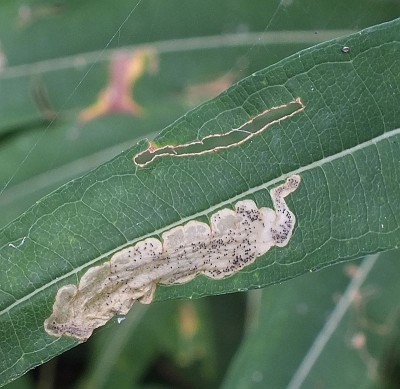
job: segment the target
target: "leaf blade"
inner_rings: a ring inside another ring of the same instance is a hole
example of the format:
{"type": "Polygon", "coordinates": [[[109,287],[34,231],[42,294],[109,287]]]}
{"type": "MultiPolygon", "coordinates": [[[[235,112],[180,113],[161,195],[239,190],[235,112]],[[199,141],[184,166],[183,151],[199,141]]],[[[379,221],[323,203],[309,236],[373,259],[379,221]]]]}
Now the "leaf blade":
{"type": "Polygon", "coordinates": [[[195,140],[219,128],[226,131],[264,108],[286,103],[300,96],[307,108],[287,122],[283,121],[251,141],[236,148],[202,156],[178,159],[171,157],[161,158],[142,170],[134,166],[131,158],[148,146],[142,142],[84,177],[71,182],[43,199],[21,217],[2,230],[0,255],[7,272],[0,276],[1,292],[1,339],[12,339],[11,343],[1,342],[3,357],[2,376],[5,381],[44,360],[77,344],[70,339],[52,339],[43,332],[43,321],[50,313],[56,290],[62,285],[75,282],[85,269],[108,257],[116,250],[148,236],[160,235],[164,231],[194,218],[203,218],[220,207],[232,205],[243,197],[255,199],[259,206],[270,206],[270,198],[266,190],[296,171],[303,176],[302,186],[288,200],[299,222],[288,248],[274,250],[233,277],[217,282],[201,277],[189,284],[173,287],[159,287],[157,298],[196,297],[267,285],[340,260],[356,258],[368,253],[389,249],[399,243],[399,227],[395,217],[398,207],[400,123],[396,109],[399,95],[399,81],[395,71],[400,66],[395,54],[398,44],[399,20],[364,31],[351,37],[326,43],[305,51],[243,81],[216,99],[193,111],[164,131],[155,141],[159,143],[181,143],[195,140]],[[339,50],[345,42],[351,49],[351,58],[339,50]],[[364,79],[365,75],[376,78],[366,87],[364,79]],[[380,75],[368,65],[373,58],[380,75]],[[25,333],[35,333],[34,340],[29,340],[25,333]],[[341,236],[342,232],[352,234],[349,240],[341,236]],[[379,88],[380,101],[375,99],[375,91],[379,88]],[[368,107],[368,115],[364,115],[364,107],[368,107]],[[321,249],[324,240],[329,243],[321,249]]]}

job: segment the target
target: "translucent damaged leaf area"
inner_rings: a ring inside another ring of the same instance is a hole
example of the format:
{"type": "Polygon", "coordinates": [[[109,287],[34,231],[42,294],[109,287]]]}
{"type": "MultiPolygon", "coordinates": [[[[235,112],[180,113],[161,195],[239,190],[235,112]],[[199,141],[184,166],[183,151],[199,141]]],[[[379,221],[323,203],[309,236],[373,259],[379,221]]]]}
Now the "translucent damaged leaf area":
{"type": "Polygon", "coordinates": [[[183,226],[176,227],[162,234],[162,241],[154,238],[148,238],[131,247],[126,248],[114,254],[110,261],[89,269],[81,279],[78,285],[67,285],[59,289],[53,308],[53,313],[45,322],[45,328],[48,333],[55,336],[68,335],[84,341],[92,334],[94,329],[103,325],[116,314],[126,315],[134,302],[151,303],[157,284],[180,284],[190,281],[201,273],[211,278],[219,279],[232,274],[254,262],[256,258],[264,254],[273,246],[284,247],[291,238],[295,222],[295,217],[284,200],[286,196],[296,190],[300,182],[300,176],[294,175],[283,184],[270,191],[275,209],[265,208],[258,209],[253,200],[244,200],[237,203],[235,209],[222,209],[211,216],[210,225],[196,221],[191,221],[183,226]]]}
{"type": "MultiPolygon", "coordinates": [[[[134,163],[140,167],[146,166],[158,158],[166,156],[181,157],[186,157],[211,153],[216,151],[238,146],[243,143],[248,141],[253,137],[260,134],[271,126],[289,118],[296,114],[301,112],[305,107],[300,98],[298,98],[288,103],[269,108],[249,119],[244,124],[237,128],[232,129],[225,133],[221,133],[209,135],[199,140],[179,145],[170,145],[159,147],[153,142],[149,142],[149,147],[145,150],[137,154],[133,159],[134,163]]],[[[199,128],[198,132],[202,131],[199,128]]]]}

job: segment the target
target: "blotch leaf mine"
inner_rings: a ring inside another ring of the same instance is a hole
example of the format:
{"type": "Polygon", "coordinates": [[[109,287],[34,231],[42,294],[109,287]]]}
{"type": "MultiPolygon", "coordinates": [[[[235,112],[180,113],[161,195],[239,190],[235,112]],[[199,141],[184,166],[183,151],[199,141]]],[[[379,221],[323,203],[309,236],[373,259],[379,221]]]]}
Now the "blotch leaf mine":
{"type": "Polygon", "coordinates": [[[68,335],[84,341],[92,334],[94,329],[103,325],[115,315],[126,315],[135,301],[151,303],[157,284],[181,284],[190,281],[198,275],[203,274],[211,278],[220,279],[230,275],[251,264],[274,246],[283,247],[290,241],[295,223],[295,216],[288,208],[285,200],[286,196],[296,190],[300,182],[300,176],[294,175],[283,184],[269,191],[275,208],[258,208],[253,200],[243,200],[237,203],[234,210],[225,208],[213,214],[210,219],[210,225],[194,220],[163,233],[161,241],[154,238],[148,238],[122,250],[115,253],[109,261],[89,269],[83,276],[77,286],[67,285],[60,288],[57,294],[52,315],[46,319],[44,324],[46,332],[55,336],[68,335]]]}

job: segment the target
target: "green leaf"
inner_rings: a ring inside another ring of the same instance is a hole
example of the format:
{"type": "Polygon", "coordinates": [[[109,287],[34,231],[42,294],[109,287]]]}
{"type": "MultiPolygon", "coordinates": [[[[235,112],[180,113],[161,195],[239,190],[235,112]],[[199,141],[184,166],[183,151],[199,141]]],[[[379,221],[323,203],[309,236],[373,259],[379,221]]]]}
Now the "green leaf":
{"type": "MultiPolygon", "coordinates": [[[[243,70],[252,72],[311,44],[345,34],[344,30],[322,31],[317,36],[314,31],[295,34],[275,33],[265,39],[262,34],[252,35],[252,31],[263,31],[265,22],[264,16],[272,13],[276,5],[272,3],[262,3],[252,6],[258,9],[249,13],[249,6],[243,3],[238,5],[238,13],[233,21],[226,11],[231,5],[229,0],[222,0],[217,4],[211,0],[191,4],[188,9],[182,9],[181,2],[162,4],[156,1],[139,2],[132,14],[132,0],[119,0],[118,6],[111,10],[107,1],[66,1],[8,0],[0,4],[0,34],[1,38],[0,55],[0,135],[38,126],[59,114],[58,120],[70,122],[76,112],[90,104],[103,85],[107,75],[107,68],[112,57],[119,50],[131,51],[150,47],[155,50],[162,64],[162,74],[139,86],[139,100],[146,100],[146,118],[151,120],[162,110],[164,123],[153,123],[153,129],[161,128],[190,108],[182,101],[183,109],[177,111],[172,102],[183,98],[175,93],[188,85],[219,77],[223,71],[237,71],[236,61],[255,45],[282,43],[286,45],[272,56],[253,56],[251,64],[240,67],[240,74],[243,70]],[[227,34],[225,26],[234,22],[246,24],[247,33],[243,34],[227,34]],[[184,11],[186,18],[194,15],[197,22],[202,14],[202,23],[178,23],[176,19],[181,20],[184,11]],[[184,53],[181,61],[176,61],[177,53],[184,53]],[[145,28],[151,22],[158,28],[145,28]],[[107,41],[118,32],[118,39],[107,41]],[[213,18],[208,14],[211,7],[213,11],[213,18]],[[163,101],[166,93],[170,100],[163,101]],[[176,7],[181,8],[181,12],[176,13],[176,7]],[[65,30],[70,32],[65,40],[65,30]],[[129,23],[120,23],[129,18],[129,23]],[[216,47],[219,55],[215,55],[216,47]]],[[[74,121],[70,126],[77,126],[74,121]]]]}
{"type": "Polygon", "coordinates": [[[271,126],[260,134],[239,145],[212,153],[182,157],[167,156],[158,158],[144,168],[136,167],[131,159],[148,146],[144,141],[83,177],[67,184],[41,200],[23,215],[0,232],[0,257],[4,270],[0,277],[0,352],[1,382],[6,383],[32,367],[77,344],[73,339],[51,337],[44,332],[43,321],[49,316],[57,289],[66,284],[75,283],[88,268],[110,258],[112,253],[149,236],[159,236],[162,232],[195,218],[203,219],[222,207],[232,207],[239,199],[254,199],[258,206],[272,206],[268,191],[291,174],[301,174],[302,184],[287,200],[297,219],[296,229],[287,247],[272,250],[232,277],[219,281],[200,277],[185,285],[158,288],[156,299],[199,297],[266,286],[327,265],[395,247],[400,242],[398,189],[400,181],[400,119],[398,110],[400,62],[398,58],[400,19],[351,36],[319,45],[282,61],[243,80],[215,99],[192,111],[165,129],[153,142],[174,145],[202,139],[207,134],[226,133],[269,108],[286,104],[299,97],[305,109],[271,126]],[[349,47],[349,52],[343,52],[343,46],[349,47]]]}
{"type": "Polygon", "coordinates": [[[139,386],[151,363],[162,357],[173,362],[172,370],[180,371],[178,382],[187,382],[187,386],[215,387],[225,373],[224,359],[225,355],[231,356],[232,352],[238,345],[242,329],[240,325],[228,326],[233,318],[240,322],[244,314],[244,298],[238,300],[236,295],[219,296],[213,302],[219,301],[218,310],[214,309],[209,299],[167,301],[162,304],[140,305],[128,315],[121,325],[111,325],[101,331],[102,335],[91,338],[88,342],[92,356],[87,374],[77,388],[93,388],[126,387],[139,386]],[[223,303],[226,309],[220,309],[223,303]],[[220,336],[222,331],[224,336],[220,336]]]}
{"type": "Polygon", "coordinates": [[[336,266],[316,274],[304,276],[292,281],[290,288],[279,286],[250,294],[251,305],[257,314],[253,316],[252,326],[237,353],[224,382],[223,388],[264,388],[267,381],[269,387],[306,388],[321,386],[328,388],[360,388],[383,387],[390,382],[390,360],[394,339],[399,336],[398,326],[399,322],[397,297],[400,291],[398,276],[400,268],[399,251],[395,250],[384,254],[375,254],[364,259],[356,265],[336,266]]]}
{"type": "MultiPolygon", "coordinates": [[[[44,36],[57,36],[61,26],[52,24],[52,28],[40,18],[34,23],[21,26],[17,35],[8,35],[15,28],[13,15],[19,15],[19,7],[14,1],[10,15],[0,7],[0,34],[13,42],[5,44],[4,53],[10,66],[6,66],[0,73],[0,135],[4,135],[0,147],[0,177],[1,187],[0,206],[2,210],[1,227],[16,218],[42,197],[63,184],[86,173],[132,145],[145,136],[152,138],[158,131],[193,107],[223,91],[237,79],[288,56],[307,46],[345,34],[347,30],[321,31],[318,35],[312,31],[287,33],[277,32],[272,34],[248,33],[201,37],[167,41],[156,41],[145,45],[125,46],[115,50],[99,50],[97,37],[104,34],[103,26],[110,23],[108,12],[101,21],[95,21],[96,30],[85,22],[85,52],[63,57],[50,58],[58,53],[59,41],[49,41],[48,52],[34,51],[29,63],[18,65],[17,59],[21,56],[25,59],[25,41],[39,41],[44,36]],[[153,52],[153,60],[145,65],[142,73],[131,87],[134,99],[143,109],[142,116],[116,112],[111,115],[101,115],[88,122],[79,119],[80,114],[98,100],[99,92],[105,88],[110,79],[110,69],[118,55],[144,53],[146,48],[153,52]],[[266,45],[273,45],[274,51],[267,59],[261,49],[266,45]],[[252,53],[250,62],[244,65],[239,61],[250,48],[252,53]],[[279,50],[274,46],[279,42],[279,50]]],[[[56,14],[57,19],[66,17],[68,24],[79,23],[82,10],[80,5],[70,9],[67,15],[62,12],[56,14]]],[[[67,54],[75,53],[77,41],[70,36],[65,48],[67,54]]],[[[99,1],[92,5],[98,12],[99,1]]]]}

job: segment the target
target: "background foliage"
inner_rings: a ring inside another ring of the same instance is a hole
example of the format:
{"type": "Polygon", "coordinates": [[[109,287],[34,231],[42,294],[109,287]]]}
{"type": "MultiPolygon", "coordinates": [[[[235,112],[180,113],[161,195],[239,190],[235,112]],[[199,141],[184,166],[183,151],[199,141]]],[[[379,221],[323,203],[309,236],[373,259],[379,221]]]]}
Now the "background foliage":
{"type": "MultiPolygon", "coordinates": [[[[133,145],[144,136],[151,136],[191,108],[221,92],[234,82],[289,55],[318,42],[394,18],[399,15],[400,7],[397,2],[328,2],[290,1],[272,2],[224,1],[182,2],[142,1],[135,8],[131,1],[119,0],[112,8],[107,1],[6,1],[0,4],[0,136],[0,143],[1,224],[5,225],[50,191],[73,178],[79,176],[133,145]],[[129,104],[111,108],[95,104],[100,90],[106,86],[110,67],[121,49],[129,49],[135,69],[128,81],[128,91],[134,98],[129,104]]],[[[120,325],[113,323],[101,330],[88,342],[49,362],[13,383],[8,387],[130,387],[134,386],[213,387],[224,385],[228,387],[284,387],[302,382],[305,388],[322,384],[326,387],[361,387],[381,387],[396,382],[396,367],[399,363],[397,283],[398,252],[394,251],[346,265],[339,265],[267,289],[197,300],[172,301],[137,307],[120,325]],[[328,339],[325,343],[320,340],[325,334],[328,339]]]]}

